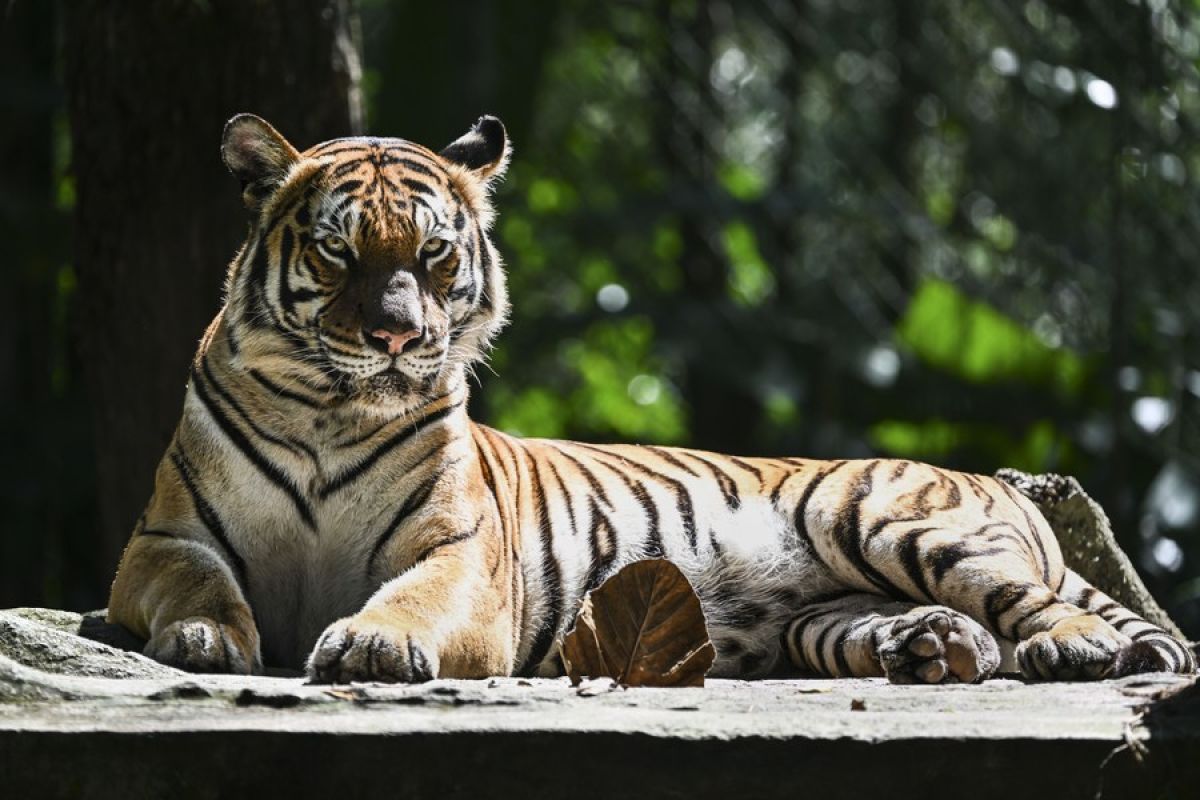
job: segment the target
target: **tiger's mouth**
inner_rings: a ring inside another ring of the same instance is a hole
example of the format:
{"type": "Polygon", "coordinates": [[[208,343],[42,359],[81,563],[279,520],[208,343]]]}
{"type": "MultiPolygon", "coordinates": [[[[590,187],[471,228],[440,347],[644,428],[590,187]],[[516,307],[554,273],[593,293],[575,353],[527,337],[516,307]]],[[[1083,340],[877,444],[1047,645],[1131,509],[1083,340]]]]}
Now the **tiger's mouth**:
{"type": "Polygon", "coordinates": [[[407,405],[420,400],[431,393],[444,365],[444,354],[437,352],[408,353],[389,358],[373,351],[354,352],[330,342],[318,332],[315,343],[323,369],[336,385],[341,396],[347,400],[383,409],[407,405]]]}
{"type": "Polygon", "coordinates": [[[394,364],[382,371],[365,379],[365,383],[375,392],[392,392],[398,394],[405,394],[410,393],[416,388],[416,381],[401,371],[394,364]]]}

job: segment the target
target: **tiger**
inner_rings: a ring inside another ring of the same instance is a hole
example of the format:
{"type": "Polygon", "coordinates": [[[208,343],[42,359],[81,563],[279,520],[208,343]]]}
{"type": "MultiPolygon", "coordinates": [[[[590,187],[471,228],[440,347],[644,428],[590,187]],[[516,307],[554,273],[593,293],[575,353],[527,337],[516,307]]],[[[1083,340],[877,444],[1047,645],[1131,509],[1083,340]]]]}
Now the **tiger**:
{"type": "Polygon", "coordinates": [[[470,378],[509,316],[505,268],[493,239],[493,190],[511,161],[511,146],[503,122],[488,115],[439,152],[399,138],[342,137],[299,151],[265,120],[243,113],[228,121],[220,143],[223,162],[240,183],[249,231],[227,272],[223,305],[204,334],[191,366],[180,421],[157,468],[152,496],[132,532],[112,583],[108,619],[142,637],[148,657],[191,672],[256,673],[287,669],[318,683],[397,682],[563,674],[561,646],[585,595],[624,566],[641,559],[664,558],[679,566],[699,597],[715,652],[711,677],[758,678],[789,670],[821,677],[883,678],[895,683],[974,683],[1008,670],[1032,680],[1100,679],[1150,671],[1192,673],[1196,661],[1190,647],[1111,599],[1067,567],[1053,532],[1032,502],[1002,481],[907,460],[736,457],[693,449],[519,438],[470,420],[467,411],[470,378]]]}

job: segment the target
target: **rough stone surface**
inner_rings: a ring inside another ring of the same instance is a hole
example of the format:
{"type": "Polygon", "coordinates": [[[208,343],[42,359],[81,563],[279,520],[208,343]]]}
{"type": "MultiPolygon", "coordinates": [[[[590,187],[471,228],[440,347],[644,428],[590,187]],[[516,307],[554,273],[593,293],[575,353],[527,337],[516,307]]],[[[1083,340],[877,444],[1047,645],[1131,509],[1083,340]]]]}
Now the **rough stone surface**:
{"type": "Polygon", "coordinates": [[[592,797],[928,797],[933,796],[1010,797],[1036,775],[1036,797],[1184,796],[1200,775],[1200,697],[1192,679],[1160,674],[1091,684],[1028,684],[1009,678],[974,686],[892,686],[879,679],[835,680],[710,681],[703,689],[622,689],[606,679],[571,687],[568,680],[437,681],[417,686],[316,686],[295,678],[189,675],[77,635],[74,630],[105,634],[97,622],[66,613],[18,610],[0,616],[0,791],[3,797],[173,797],[287,796],[592,797]]]}
{"type": "Polygon", "coordinates": [[[93,615],[83,615],[56,610],[19,608],[0,612],[0,654],[23,666],[53,674],[113,678],[144,678],[181,676],[182,672],[158,663],[137,653],[104,644],[77,634],[102,628],[103,624],[93,615]]]}

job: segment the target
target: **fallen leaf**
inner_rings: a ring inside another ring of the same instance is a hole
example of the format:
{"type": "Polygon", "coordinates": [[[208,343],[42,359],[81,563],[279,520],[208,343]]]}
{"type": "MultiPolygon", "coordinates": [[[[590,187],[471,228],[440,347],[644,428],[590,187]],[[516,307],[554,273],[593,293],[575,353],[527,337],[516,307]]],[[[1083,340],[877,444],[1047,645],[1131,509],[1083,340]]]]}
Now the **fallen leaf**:
{"type": "Polygon", "coordinates": [[[703,686],[705,675],[715,659],[715,650],[709,638],[699,600],[683,573],[666,559],[652,559],[630,563],[584,597],[575,625],[562,642],[562,656],[573,686],[586,678],[610,677],[624,686],[703,686]]]}
{"type": "Polygon", "coordinates": [[[850,706],[850,710],[855,711],[866,711],[866,704],[864,700],[857,698],[852,698],[850,706]]]}

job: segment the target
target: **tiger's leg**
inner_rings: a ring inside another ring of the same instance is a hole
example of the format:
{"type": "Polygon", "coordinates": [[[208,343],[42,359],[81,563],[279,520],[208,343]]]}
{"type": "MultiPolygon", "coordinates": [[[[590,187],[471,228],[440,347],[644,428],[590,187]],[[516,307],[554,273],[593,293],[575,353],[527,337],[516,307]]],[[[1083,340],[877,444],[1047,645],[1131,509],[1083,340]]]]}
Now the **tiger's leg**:
{"type": "Polygon", "coordinates": [[[968,683],[980,681],[994,674],[1000,662],[1000,653],[996,641],[983,627],[966,615],[943,606],[921,606],[863,593],[856,593],[814,603],[806,608],[787,628],[785,640],[791,661],[798,667],[832,677],[867,677],[886,676],[894,683],[968,683]]]}
{"type": "MultiPolygon", "coordinates": [[[[1077,606],[1090,615],[1098,616],[1115,629],[1118,634],[1129,639],[1131,643],[1118,651],[1106,678],[1155,671],[1190,673],[1196,670],[1195,656],[1189,647],[1162,629],[1140,617],[1088,583],[1074,571],[1068,570],[1058,594],[1063,600],[1077,606]]],[[[1050,632],[1038,632],[1021,644],[1016,653],[1023,673],[1030,677],[1052,677],[1063,671],[1061,650],[1052,639],[1050,632]]]]}
{"type": "Polygon", "coordinates": [[[421,682],[437,678],[473,678],[507,674],[513,669],[513,631],[508,581],[512,573],[502,568],[488,569],[485,549],[487,524],[484,528],[431,541],[425,546],[434,553],[416,560],[402,558],[391,561],[389,569],[398,576],[385,583],[358,613],[331,624],[321,635],[308,660],[307,669],[313,681],[344,683],[354,681],[421,682]]]}
{"type": "Polygon", "coordinates": [[[1139,659],[1133,657],[1133,640],[1100,615],[1074,603],[1066,571],[1053,538],[1039,540],[1037,530],[1023,532],[1016,525],[990,530],[996,523],[987,523],[988,533],[957,533],[952,530],[922,526],[875,537],[864,550],[865,562],[875,580],[889,583],[889,591],[913,597],[923,597],[969,615],[996,636],[1016,643],[1017,662],[1026,678],[1058,680],[1092,680],[1138,671],[1139,659]]]}
{"type": "Polygon", "coordinates": [[[140,526],[124,552],[112,589],[107,620],[120,624],[148,641],[143,653],[163,663],[193,672],[253,673],[262,671],[259,636],[253,615],[228,564],[211,547],[163,532],[147,531],[140,526]]]}

